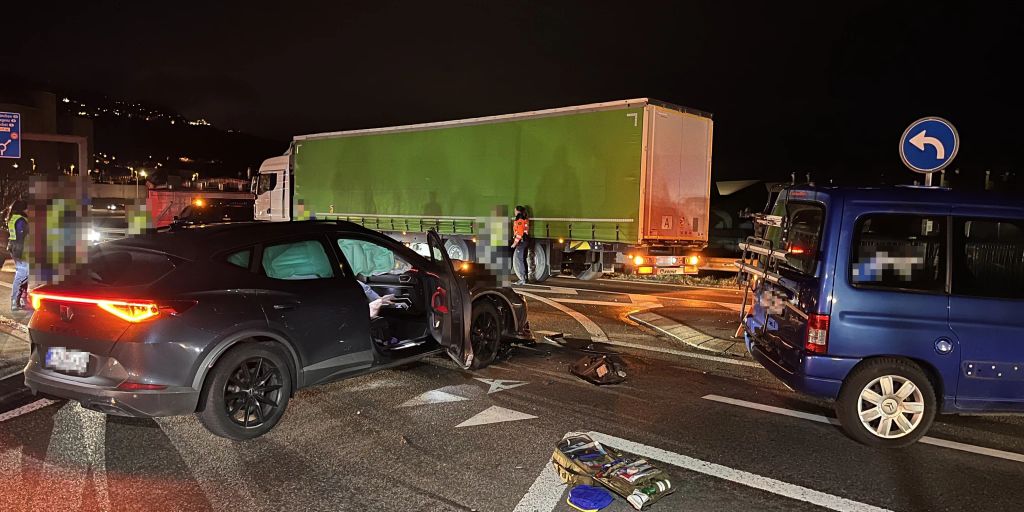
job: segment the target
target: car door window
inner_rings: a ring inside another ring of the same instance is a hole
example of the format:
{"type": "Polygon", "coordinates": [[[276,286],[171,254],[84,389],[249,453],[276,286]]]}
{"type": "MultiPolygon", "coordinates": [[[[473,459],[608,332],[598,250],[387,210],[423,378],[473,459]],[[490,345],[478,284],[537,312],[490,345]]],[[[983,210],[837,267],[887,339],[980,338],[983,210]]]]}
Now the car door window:
{"type": "Polygon", "coordinates": [[[324,248],[323,244],[316,240],[305,240],[301,241],[266,246],[263,251],[262,267],[266,275],[271,278],[286,280],[307,280],[332,278],[334,274],[331,263],[324,248]]]}
{"type": "Polygon", "coordinates": [[[852,284],[856,287],[867,287],[910,291],[945,292],[945,217],[892,214],[877,214],[863,217],[858,221],[852,249],[851,266],[849,273],[852,284]]]}
{"type": "Polygon", "coordinates": [[[249,269],[251,260],[252,250],[250,249],[246,249],[244,250],[235,252],[228,255],[224,260],[228,263],[245,269],[249,269]]]}
{"type": "Polygon", "coordinates": [[[1024,220],[956,218],[954,225],[954,245],[952,289],[954,294],[982,297],[1024,299],[1024,220]]]}
{"type": "Polygon", "coordinates": [[[374,243],[356,239],[339,238],[337,243],[349,265],[352,275],[362,275],[368,277],[386,274],[402,274],[413,268],[410,264],[398,256],[390,249],[374,243]]]}

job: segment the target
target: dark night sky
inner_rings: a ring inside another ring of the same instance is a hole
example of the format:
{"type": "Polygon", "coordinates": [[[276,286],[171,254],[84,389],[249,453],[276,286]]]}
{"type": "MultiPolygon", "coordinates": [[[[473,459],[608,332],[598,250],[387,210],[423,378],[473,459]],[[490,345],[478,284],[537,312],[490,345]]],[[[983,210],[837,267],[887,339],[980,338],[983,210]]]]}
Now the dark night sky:
{"type": "Polygon", "coordinates": [[[796,169],[848,180],[873,179],[881,171],[908,180],[897,155],[897,140],[908,123],[926,114],[950,118],[961,132],[962,148],[955,165],[971,172],[1017,170],[1024,165],[1022,81],[1024,9],[998,3],[859,2],[825,7],[785,2],[677,2],[666,4],[548,1],[542,2],[326,2],[318,3],[173,2],[173,8],[155,9],[156,2],[76,2],[60,9],[47,2],[22,2],[14,26],[8,25],[6,65],[16,76],[66,90],[87,90],[169,106],[191,117],[205,117],[220,126],[285,140],[296,134],[442,120],[645,96],[713,112],[716,120],[714,168],[718,178],[783,176],[796,169]]]}

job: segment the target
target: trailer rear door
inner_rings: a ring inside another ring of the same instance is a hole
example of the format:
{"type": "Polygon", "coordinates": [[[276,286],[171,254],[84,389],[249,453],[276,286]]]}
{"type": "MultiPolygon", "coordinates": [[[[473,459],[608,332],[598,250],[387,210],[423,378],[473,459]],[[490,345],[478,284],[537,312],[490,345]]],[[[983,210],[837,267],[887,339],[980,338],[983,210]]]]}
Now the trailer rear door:
{"type": "Polygon", "coordinates": [[[691,242],[702,245],[707,242],[711,169],[712,122],[709,118],[651,105],[645,111],[647,149],[643,177],[643,195],[641,203],[641,239],[647,241],[674,241],[691,242]]]}

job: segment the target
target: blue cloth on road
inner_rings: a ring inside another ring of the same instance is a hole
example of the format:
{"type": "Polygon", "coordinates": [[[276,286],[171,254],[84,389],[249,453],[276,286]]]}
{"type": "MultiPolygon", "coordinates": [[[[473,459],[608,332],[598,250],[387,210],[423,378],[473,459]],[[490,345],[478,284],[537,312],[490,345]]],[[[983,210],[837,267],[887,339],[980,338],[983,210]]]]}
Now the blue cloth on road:
{"type": "Polygon", "coordinates": [[[599,510],[611,504],[613,500],[611,493],[607,490],[601,487],[590,486],[586,485],[579,485],[570,490],[567,502],[577,509],[586,511],[599,510]]]}

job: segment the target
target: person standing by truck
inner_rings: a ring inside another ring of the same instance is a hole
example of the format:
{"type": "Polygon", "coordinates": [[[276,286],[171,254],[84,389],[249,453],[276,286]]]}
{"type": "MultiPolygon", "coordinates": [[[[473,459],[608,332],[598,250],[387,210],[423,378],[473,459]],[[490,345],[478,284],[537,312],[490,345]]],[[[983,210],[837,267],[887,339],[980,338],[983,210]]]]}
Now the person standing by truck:
{"type": "Polygon", "coordinates": [[[25,309],[29,268],[24,252],[26,240],[29,232],[29,224],[26,212],[27,206],[26,201],[19,199],[11,205],[8,223],[9,237],[8,250],[15,262],[15,276],[12,284],[11,305],[11,311],[20,311],[25,309]]]}
{"type": "Polygon", "coordinates": [[[529,218],[525,206],[517,205],[515,208],[515,218],[513,224],[514,239],[511,245],[514,251],[513,258],[513,270],[516,274],[519,280],[516,284],[523,285],[527,283],[529,274],[528,258],[528,254],[530,242],[529,229],[529,218]]]}

